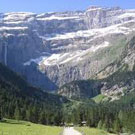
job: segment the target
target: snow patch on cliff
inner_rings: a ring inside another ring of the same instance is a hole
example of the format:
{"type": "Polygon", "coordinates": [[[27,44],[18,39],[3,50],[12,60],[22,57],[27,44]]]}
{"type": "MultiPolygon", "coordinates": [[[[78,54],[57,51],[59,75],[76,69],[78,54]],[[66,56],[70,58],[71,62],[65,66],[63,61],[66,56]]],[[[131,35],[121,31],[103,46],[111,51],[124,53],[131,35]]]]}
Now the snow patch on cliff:
{"type": "Polygon", "coordinates": [[[0,31],[9,30],[25,30],[29,28],[27,27],[7,27],[3,26],[5,27],[0,27],[0,31]]]}
{"type": "Polygon", "coordinates": [[[75,32],[66,33],[62,34],[58,34],[41,37],[42,38],[49,41],[52,40],[64,40],[77,38],[84,37],[91,37],[91,36],[95,38],[95,37],[104,36],[110,34],[129,34],[129,31],[130,33],[133,29],[128,28],[130,27],[124,27],[123,25],[127,23],[134,22],[135,20],[131,20],[133,21],[130,21],[120,24],[110,26],[105,28],[95,29],[87,30],[83,30],[75,32]]]}
{"type": "Polygon", "coordinates": [[[106,41],[104,42],[103,43],[99,45],[93,46],[86,50],[81,50],[65,53],[50,54],[46,56],[42,56],[38,58],[34,59],[32,59],[29,61],[24,63],[24,66],[28,66],[31,65],[32,62],[34,62],[38,64],[39,65],[51,66],[54,65],[59,65],[67,63],[71,61],[72,62],[78,62],[82,60],[83,60],[83,58],[86,54],[90,54],[96,52],[98,50],[109,46],[109,42],[106,41]]]}
{"type": "Polygon", "coordinates": [[[75,19],[79,19],[79,16],[63,17],[57,16],[51,15],[53,16],[42,18],[37,18],[37,20],[44,21],[58,20],[66,20],[75,19]]]}
{"type": "Polygon", "coordinates": [[[104,48],[109,46],[109,42],[106,41],[101,44],[97,46],[93,46],[89,49],[91,49],[91,51],[95,52],[99,49],[104,48]]]}
{"type": "Polygon", "coordinates": [[[124,18],[131,17],[135,17],[135,12],[128,12],[119,16],[117,17],[121,19],[124,18]]]}

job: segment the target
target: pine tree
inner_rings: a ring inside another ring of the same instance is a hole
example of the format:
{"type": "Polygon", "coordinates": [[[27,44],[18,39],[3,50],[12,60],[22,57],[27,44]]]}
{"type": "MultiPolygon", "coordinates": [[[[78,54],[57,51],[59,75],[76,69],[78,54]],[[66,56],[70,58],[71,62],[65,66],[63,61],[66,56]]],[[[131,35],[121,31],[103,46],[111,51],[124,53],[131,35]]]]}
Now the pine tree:
{"type": "Polygon", "coordinates": [[[103,123],[102,129],[105,130],[107,130],[107,126],[106,123],[103,123]]]}
{"type": "Polygon", "coordinates": [[[2,112],[1,111],[2,109],[0,107],[0,122],[2,119],[2,112]]]}
{"type": "Polygon", "coordinates": [[[20,112],[19,108],[17,106],[15,109],[14,115],[15,119],[19,121],[21,119],[20,112]]]}
{"type": "Polygon", "coordinates": [[[114,131],[117,133],[119,133],[121,129],[120,120],[117,118],[114,122],[114,131]]]}
{"type": "Polygon", "coordinates": [[[87,116],[87,121],[86,122],[87,126],[89,126],[90,128],[91,124],[91,120],[89,112],[87,116]]]}
{"type": "Polygon", "coordinates": [[[101,129],[102,129],[102,126],[103,124],[101,119],[98,124],[98,128],[101,129]]]}
{"type": "Polygon", "coordinates": [[[54,125],[56,125],[57,126],[61,124],[62,122],[62,116],[60,112],[59,111],[55,113],[54,118],[54,123],[53,121],[54,125]]]}
{"type": "Polygon", "coordinates": [[[78,110],[73,110],[72,119],[72,121],[75,125],[80,124],[81,124],[80,113],[78,110]]]}
{"type": "Polygon", "coordinates": [[[40,112],[39,119],[39,123],[46,125],[47,124],[46,115],[45,117],[45,112],[40,112]]]}
{"type": "Polygon", "coordinates": [[[120,109],[118,116],[119,120],[122,121],[123,117],[123,113],[120,109]]]}
{"type": "Polygon", "coordinates": [[[32,112],[32,108],[30,106],[29,108],[26,112],[26,120],[33,122],[32,121],[33,113],[32,112]]]}
{"type": "Polygon", "coordinates": [[[36,106],[34,106],[32,110],[32,122],[38,123],[39,119],[39,115],[38,117],[39,113],[38,115],[38,110],[36,106]]]}

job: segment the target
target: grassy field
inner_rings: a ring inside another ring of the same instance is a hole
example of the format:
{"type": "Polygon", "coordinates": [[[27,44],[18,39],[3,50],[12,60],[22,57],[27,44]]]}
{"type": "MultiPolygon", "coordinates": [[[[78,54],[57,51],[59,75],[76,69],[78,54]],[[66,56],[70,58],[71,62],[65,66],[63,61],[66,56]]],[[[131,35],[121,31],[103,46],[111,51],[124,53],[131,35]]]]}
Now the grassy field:
{"type": "Polygon", "coordinates": [[[91,98],[97,103],[98,103],[102,102],[105,97],[105,96],[101,94],[99,95],[95,96],[97,97],[91,98]]]}
{"type": "Polygon", "coordinates": [[[83,134],[81,135],[112,135],[114,134],[110,134],[105,131],[98,129],[85,127],[77,127],[79,128],[75,128],[83,134]]]}
{"type": "Polygon", "coordinates": [[[51,127],[38,124],[34,124],[29,122],[21,121],[9,120],[7,119],[2,122],[0,122],[0,135],[60,135],[60,132],[61,134],[63,128],[57,127],[51,127]]]}

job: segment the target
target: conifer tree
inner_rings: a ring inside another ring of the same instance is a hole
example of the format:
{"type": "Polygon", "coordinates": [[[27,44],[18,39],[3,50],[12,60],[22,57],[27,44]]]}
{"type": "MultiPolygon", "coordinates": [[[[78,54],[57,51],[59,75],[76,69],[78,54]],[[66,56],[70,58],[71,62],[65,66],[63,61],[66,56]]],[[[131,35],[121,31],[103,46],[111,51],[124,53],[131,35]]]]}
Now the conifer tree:
{"type": "Polygon", "coordinates": [[[98,123],[98,128],[101,129],[102,129],[102,126],[103,124],[101,119],[98,123]]]}
{"type": "Polygon", "coordinates": [[[114,122],[114,131],[117,133],[119,133],[121,129],[120,120],[117,118],[114,122]]]}
{"type": "Polygon", "coordinates": [[[0,122],[2,119],[2,112],[1,111],[2,109],[0,107],[0,122]]]}
{"type": "Polygon", "coordinates": [[[19,108],[17,106],[15,109],[14,115],[15,119],[19,121],[21,119],[20,112],[19,108]]]}
{"type": "Polygon", "coordinates": [[[39,117],[39,123],[46,125],[47,124],[46,115],[45,117],[45,112],[40,112],[39,117]]]}

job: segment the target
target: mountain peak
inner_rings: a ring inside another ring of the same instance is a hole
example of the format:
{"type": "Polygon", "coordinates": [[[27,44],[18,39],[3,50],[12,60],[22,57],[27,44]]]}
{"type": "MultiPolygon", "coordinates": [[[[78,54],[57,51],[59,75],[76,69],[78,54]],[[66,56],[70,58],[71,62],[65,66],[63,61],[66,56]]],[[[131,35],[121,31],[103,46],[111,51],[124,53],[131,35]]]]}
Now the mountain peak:
{"type": "Polygon", "coordinates": [[[87,11],[71,12],[73,11],[65,12],[59,12],[38,14],[28,13],[23,12],[19,13],[6,13],[1,17],[0,22],[0,33],[6,32],[7,46],[3,46],[5,38],[1,38],[0,54],[0,61],[3,62],[7,61],[7,65],[16,71],[25,75],[28,81],[34,85],[46,89],[47,80],[50,84],[48,89],[52,90],[65,84],[75,80],[84,79],[88,79],[96,73],[106,67],[109,62],[114,61],[118,57],[120,53],[119,49],[116,50],[114,47],[119,48],[123,45],[115,47],[119,44],[118,37],[119,35],[119,39],[123,38],[135,31],[134,26],[135,18],[135,14],[134,10],[123,10],[118,7],[108,8],[106,7],[90,6],[87,11]],[[116,54],[110,53],[105,55],[104,52],[110,48],[112,48],[116,54]],[[9,58],[12,56],[12,60],[9,58]]]}
{"type": "Polygon", "coordinates": [[[91,6],[86,10],[88,11],[99,10],[103,8],[99,6],[93,6],[95,5],[91,6]]]}
{"type": "Polygon", "coordinates": [[[88,11],[92,11],[96,10],[94,11],[98,10],[107,9],[115,10],[119,10],[122,9],[118,6],[108,8],[110,7],[104,7],[93,5],[91,6],[86,10],[88,11]]]}

